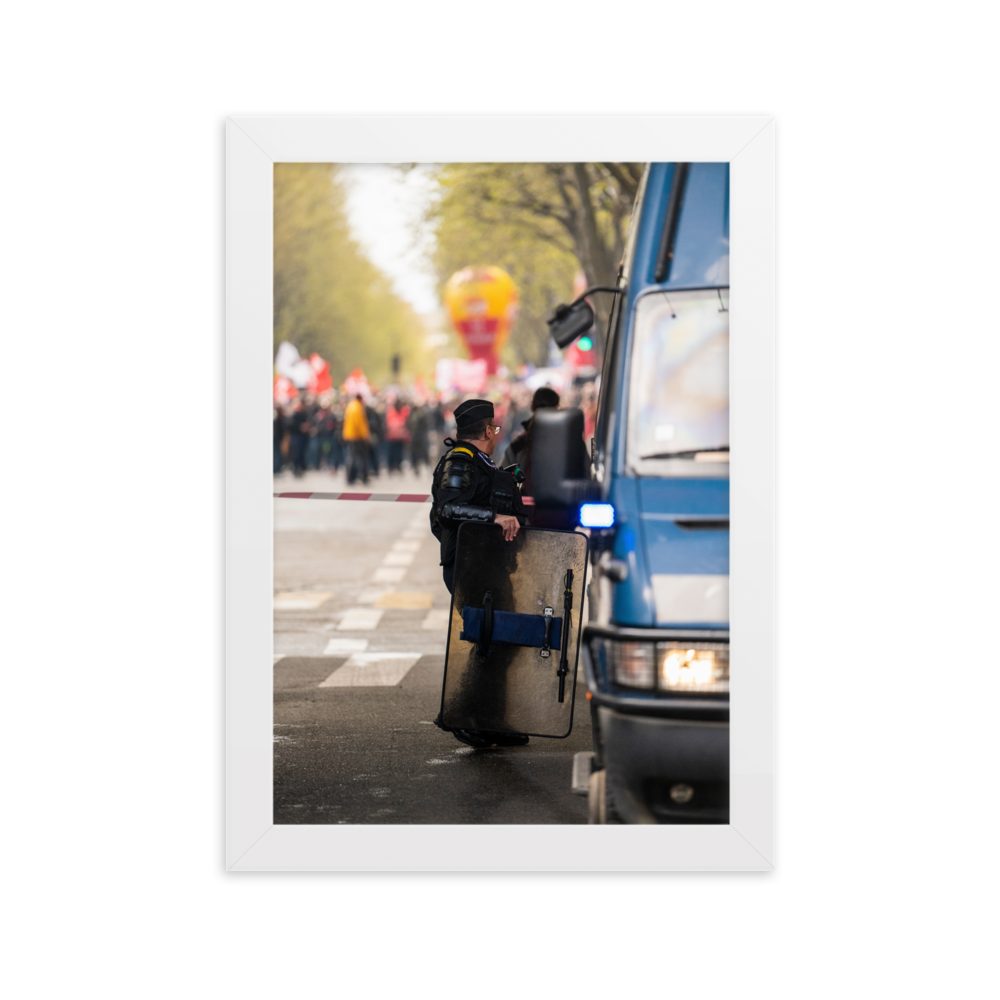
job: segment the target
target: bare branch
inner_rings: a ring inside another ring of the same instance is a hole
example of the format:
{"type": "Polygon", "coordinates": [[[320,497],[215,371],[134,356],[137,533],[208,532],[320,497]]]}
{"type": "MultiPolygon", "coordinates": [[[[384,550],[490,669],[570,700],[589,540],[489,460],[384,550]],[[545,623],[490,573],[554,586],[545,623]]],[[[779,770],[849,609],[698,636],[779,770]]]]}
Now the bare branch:
{"type": "Polygon", "coordinates": [[[568,182],[566,177],[562,173],[554,174],[554,179],[561,197],[566,208],[568,215],[572,216],[576,214],[577,208],[569,192],[568,182]]]}
{"type": "MultiPolygon", "coordinates": [[[[555,234],[551,233],[529,220],[521,220],[518,224],[520,229],[529,231],[533,237],[550,244],[565,252],[574,253],[574,246],[559,239],[555,234]]],[[[481,214],[474,209],[470,214],[471,219],[487,227],[498,225],[498,219],[490,218],[481,214]]],[[[503,202],[493,202],[493,204],[503,205],[503,202]]]]}
{"type": "Polygon", "coordinates": [[[552,206],[527,199],[520,201],[510,201],[493,197],[484,199],[502,209],[511,210],[518,212],[525,212],[531,215],[552,219],[568,227],[567,219],[552,206]]]}
{"type": "Polygon", "coordinates": [[[631,175],[631,171],[626,171],[632,164],[604,163],[603,165],[618,182],[621,186],[622,191],[628,198],[630,202],[634,201],[638,190],[639,178],[635,178],[631,175]]]}

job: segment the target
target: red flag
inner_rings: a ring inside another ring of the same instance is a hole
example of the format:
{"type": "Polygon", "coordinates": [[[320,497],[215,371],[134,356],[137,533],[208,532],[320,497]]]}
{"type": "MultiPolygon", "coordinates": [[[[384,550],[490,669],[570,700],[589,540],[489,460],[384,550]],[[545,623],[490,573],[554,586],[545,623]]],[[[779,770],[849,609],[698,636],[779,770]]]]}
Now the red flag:
{"type": "Polygon", "coordinates": [[[329,371],[329,363],[323,359],[318,353],[313,353],[310,357],[309,361],[311,372],[308,384],[309,392],[317,395],[332,389],[332,378],[329,371]]]}
{"type": "Polygon", "coordinates": [[[280,405],[284,405],[291,399],[296,397],[298,393],[293,383],[287,377],[280,375],[274,376],[273,395],[274,402],[280,405]]]}

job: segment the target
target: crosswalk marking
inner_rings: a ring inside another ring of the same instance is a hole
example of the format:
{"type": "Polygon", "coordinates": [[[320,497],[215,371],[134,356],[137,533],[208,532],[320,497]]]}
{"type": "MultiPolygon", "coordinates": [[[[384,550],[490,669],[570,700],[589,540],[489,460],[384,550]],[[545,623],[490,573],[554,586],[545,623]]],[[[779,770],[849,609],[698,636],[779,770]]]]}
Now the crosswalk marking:
{"type": "Polygon", "coordinates": [[[403,567],[395,567],[383,566],[376,569],[372,577],[372,582],[377,583],[398,583],[402,581],[407,570],[403,567]]]}
{"type": "Polygon", "coordinates": [[[422,655],[418,653],[356,653],[349,658],[346,663],[320,683],[318,687],[348,687],[393,686],[398,685],[422,655]]]}
{"type": "Polygon", "coordinates": [[[314,610],[333,596],[331,592],[308,591],[306,592],[284,592],[276,594],[274,598],[274,610],[314,610]]]}
{"type": "Polygon", "coordinates": [[[415,558],[415,552],[400,552],[390,551],[382,560],[382,566],[401,566],[406,567],[411,565],[415,558]]]}
{"type": "MultiPolygon", "coordinates": [[[[351,607],[343,609],[342,597],[327,607],[323,652],[310,652],[309,656],[347,657],[343,665],[329,675],[318,687],[363,687],[399,685],[423,654],[430,651],[437,641],[431,634],[422,640],[410,630],[410,640],[391,637],[408,616],[402,615],[386,629],[383,617],[387,609],[426,613],[415,617],[422,620],[419,626],[412,620],[403,627],[408,630],[419,628],[428,633],[447,629],[450,610],[433,608],[434,594],[432,590],[405,590],[403,580],[429,541],[426,507],[417,510],[413,518],[391,543],[365,587],[359,587],[351,607]],[[375,635],[375,650],[410,648],[405,652],[370,652],[372,640],[350,634],[364,632],[375,635]]],[[[316,610],[335,596],[332,591],[288,591],[274,594],[275,610],[316,610]]],[[[273,663],[278,664],[287,654],[275,654],[273,663]]]]}
{"type": "Polygon", "coordinates": [[[422,623],[421,628],[425,630],[432,630],[447,629],[451,614],[450,609],[433,609],[428,612],[422,623]]]}
{"type": "Polygon", "coordinates": [[[349,608],[343,616],[338,626],[338,631],[351,631],[372,630],[377,627],[384,612],[380,609],[364,607],[349,608]]]}
{"type": "Polygon", "coordinates": [[[384,596],[393,592],[395,588],[389,587],[382,587],[378,588],[369,588],[360,592],[355,602],[360,605],[376,605],[384,596]]]}
{"type": "Polygon", "coordinates": [[[416,552],[420,547],[420,542],[416,541],[400,541],[393,543],[392,550],[394,552],[416,552]]]}
{"type": "Polygon", "coordinates": [[[375,607],[410,610],[431,609],[433,596],[430,592],[420,591],[396,591],[383,594],[375,603],[375,607]]]}
{"type": "Polygon", "coordinates": [[[329,639],[323,655],[330,655],[351,654],[359,652],[364,652],[367,648],[369,643],[369,639],[363,639],[340,637],[329,639]]]}

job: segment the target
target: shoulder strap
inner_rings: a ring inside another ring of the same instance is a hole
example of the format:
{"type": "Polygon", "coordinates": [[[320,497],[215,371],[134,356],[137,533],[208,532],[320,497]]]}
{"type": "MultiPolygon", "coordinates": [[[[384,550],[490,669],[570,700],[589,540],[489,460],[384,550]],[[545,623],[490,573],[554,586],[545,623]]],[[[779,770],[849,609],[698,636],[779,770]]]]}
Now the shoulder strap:
{"type": "Polygon", "coordinates": [[[443,442],[447,449],[441,458],[441,463],[455,452],[459,452],[468,456],[474,459],[474,454],[472,450],[460,442],[456,441],[450,437],[445,437],[443,442]]]}

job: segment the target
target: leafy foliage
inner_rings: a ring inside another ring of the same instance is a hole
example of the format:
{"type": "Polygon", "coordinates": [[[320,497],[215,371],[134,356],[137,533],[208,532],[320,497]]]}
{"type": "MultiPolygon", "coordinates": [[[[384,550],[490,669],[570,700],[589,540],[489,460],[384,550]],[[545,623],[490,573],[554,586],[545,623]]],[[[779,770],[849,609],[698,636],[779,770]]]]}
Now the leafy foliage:
{"type": "MultiPolygon", "coordinates": [[[[574,276],[581,269],[589,285],[614,284],[623,254],[628,223],[644,165],[628,163],[447,164],[437,170],[441,196],[430,210],[437,237],[434,263],[441,288],[452,273],[466,266],[498,265],[510,273],[521,292],[521,310],[507,346],[508,362],[547,363],[549,338],[545,321],[558,303],[571,301],[574,276]]],[[[599,295],[593,300],[598,316],[598,341],[606,326],[610,304],[599,295]]]]}
{"type": "Polygon", "coordinates": [[[289,339],[305,357],[314,350],[328,360],[335,385],[340,383],[353,367],[361,366],[372,381],[384,383],[391,380],[391,358],[396,352],[401,356],[401,375],[429,374],[430,365],[424,345],[426,333],[422,320],[393,290],[388,278],[369,261],[351,235],[345,209],[345,193],[334,164],[280,163],[274,165],[274,345],[289,339]]]}

